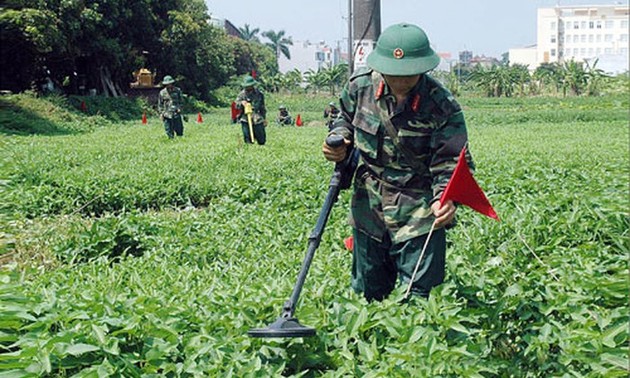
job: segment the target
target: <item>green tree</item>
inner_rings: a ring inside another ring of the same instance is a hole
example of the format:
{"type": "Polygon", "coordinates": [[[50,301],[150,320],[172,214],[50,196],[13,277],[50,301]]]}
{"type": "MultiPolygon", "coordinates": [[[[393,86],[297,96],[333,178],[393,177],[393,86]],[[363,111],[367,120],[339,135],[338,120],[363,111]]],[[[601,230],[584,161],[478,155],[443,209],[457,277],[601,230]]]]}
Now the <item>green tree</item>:
{"type": "Polygon", "coordinates": [[[257,35],[260,31],[260,30],[261,29],[257,28],[250,29],[250,25],[249,24],[245,24],[244,26],[239,28],[239,32],[240,31],[242,36],[245,41],[257,42],[261,42],[260,41],[257,35]]]}
{"type": "Polygon", "coordinates": [[[290,52],[288,46],[293,44],[293,40],[289,37],[285,37],[285,33],[284,29],[277,32],[270,30],[262,33],[263,36],[271,41],[265,44],[272,49],[275,53],[277,59],[280,59],[280,54],[284,55],[287,59],[291,59],[290,52]]]}

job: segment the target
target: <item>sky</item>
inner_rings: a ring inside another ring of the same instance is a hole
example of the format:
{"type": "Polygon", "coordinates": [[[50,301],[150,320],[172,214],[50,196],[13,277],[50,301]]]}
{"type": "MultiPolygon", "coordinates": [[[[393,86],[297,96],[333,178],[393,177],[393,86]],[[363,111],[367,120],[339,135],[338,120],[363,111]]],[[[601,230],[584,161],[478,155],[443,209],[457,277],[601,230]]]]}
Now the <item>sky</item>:
{"type": "MultiPolygon", "coordinates": [[[[459,51],[470,50],[475,55],[484,55],[498,58],[510,49],[536,44],[536,30],[537,8],[553,7],[557,4],[566,5],[628,4],[628,0],[423,0],[381,0],[381,30],[394,23],[405,22],[416,24],[425,30],[434,48],[439,52],[450,52],[455,57],[459,51]]],[[[347,25],[348,0],[205,0],[211,15],[228,20],[237,27],[241,28],[246,24],[250,24],[250,29],[259,28],[261,32],[269,30],[277,31],[284,30],[286,35],[294,41],[326,42],[330,47],[339,44],[343,51],[347,50],[348,23],[347,25]]]]}

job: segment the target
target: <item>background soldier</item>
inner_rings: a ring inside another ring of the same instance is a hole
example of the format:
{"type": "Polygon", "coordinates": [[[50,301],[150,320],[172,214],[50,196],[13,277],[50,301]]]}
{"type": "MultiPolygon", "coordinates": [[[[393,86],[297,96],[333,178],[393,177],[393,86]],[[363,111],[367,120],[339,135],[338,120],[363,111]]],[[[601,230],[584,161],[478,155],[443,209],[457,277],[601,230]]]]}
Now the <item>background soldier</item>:
{"type": "Polygon", "coordinates": [[[175,80],[170,75],[166,75],[163,79],[162,84],[166,86],[165,88],[160,91],[158,99],[158,110],[160,114],[160,119],[163,121],[166,134],[171,140],[175,134],[178,136],[183,136],[183,125],[181,112],[183,104],[183,95],[181,89],[174,86],[175,80]]]}
{"type": "Polygon", "coordinates": [[[326,124],[330,132],[333,128],[333,125],[334,121],[337,117],[339,114],[339,110],[334,102],[330,102],[327,107],[324,111],[324,118],[326,118],[326,124]]]}
{"type": "MultiPolygon", "coordinates": [[[[444,227],[453,221],[456,209],[452,201],[446,201],[441,208],[439,200],[456,165],[460,151],[467,142],[467,133],[463,112],[451,94],[438,82],[427,74],[439,64],[439,57],[431,48],[428,38],[422,29],[414,25],[403,23],[388,27],[380,36],[374,50],[368,55],[366,63],[369,69],[358,70],[341,93],[341,113],[331,133],[343,136],[347,145],[353,144],[360,152],[360,161],[355,175],[351,211],[354,242],[352,272],[352,286],[357,293],[362,293],[367,300],[382,300],[394,289],[397,279],[409,283],[428,233],[434,221],[436,227],[412,286],[412,293],[428,298],[431,289],[444,280],[446,241],[444,227]]],[[[322,150],[328,160],[339,162],[346,156],[347,146],[331,147],[324,143],[322,150]]],[[[471,168],[471,156],[466,155],[471,168]]]]}
{"type": "Polygon", "coordinates": [[[287,109],[285,105],[280,105],[279,107],[279,111],[278,115],[276,119],[276,123],[280,126],[288,125],[292,125],[293,124],[293,120],[287,109]]]}
{"type": "Polygon", "coordinates": [[[242,127],[243,136],[245,143],[253,143],[249,129],[248,116],[245,112],[245,108],[247,104],[251,104],[253,112],[251,116],[252,127],[255,139],[260,146],[266,144],[266,135],[265,128],[267,124],[266,118],[266,111],[264,94],[256,88],[257,82],[253,77],[248,75],[244,79],[242,83],[243,90],[238,95],[235,102],[236,106],[240,113],[239,119],[242,127]]]}

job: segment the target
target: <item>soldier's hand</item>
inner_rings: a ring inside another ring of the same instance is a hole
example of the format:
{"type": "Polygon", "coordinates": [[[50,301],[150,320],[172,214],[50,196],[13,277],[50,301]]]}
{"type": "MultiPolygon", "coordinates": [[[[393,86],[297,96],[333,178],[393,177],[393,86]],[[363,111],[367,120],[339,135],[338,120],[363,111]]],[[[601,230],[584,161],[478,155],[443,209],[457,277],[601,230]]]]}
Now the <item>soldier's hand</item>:
{"type": "Polygon", "coordinates": [[[322,151],[324,155],[327,160],[335,162],[339,162],[344,160],[346,156],[348,147],[352,142],[349,140],[344,138],[344,144],[340,146],[334,147],[329,146],[325,141],[322,147],[322,151]]]}
{"type": "Polygon", "coordinates": [[[248,101],[244,100],[240,102],[242,103],[241,104],[244,108],[246,105],[247,103],[248,105],[248,101]]]}
{"type": "Polygon", "coordinates": [[[265,119],[263,122],[264,127],[267,127],[268,123],[269,122],[265,119]]]}
{"type": "Polygon", "coordinates": [[[447,200],[440,208],[440,201],[436,201],[431,205],[431,209],[435,218],[435,227],[438,228],[445,226],[449,224],[453,221],[457,209],[452,200],[447,200]]]}

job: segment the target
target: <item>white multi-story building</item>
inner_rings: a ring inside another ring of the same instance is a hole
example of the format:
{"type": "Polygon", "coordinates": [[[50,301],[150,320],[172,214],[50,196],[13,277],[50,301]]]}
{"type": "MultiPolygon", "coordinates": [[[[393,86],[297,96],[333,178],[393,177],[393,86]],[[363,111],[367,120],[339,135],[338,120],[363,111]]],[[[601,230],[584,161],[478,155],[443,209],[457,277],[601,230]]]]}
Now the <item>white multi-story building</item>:
{"type": "Polygon", "coordinates": [[[623,5],[559,6],[552,8],[539,8],[537,16],[537,45],[519,49],[509,49],[510,63],[518,63],[528,65],[530,69],[534,69],[542,63],[564,62],[570,60],[591,62],[598,61],[597,67],[609,73],[621,73],[629,70],[628,62],[629,30],[629,7],[627,3],[623,5]]]}
{"type": "Polygon", "coordinates": [[[309,70],[316,71],[321,68],[329,68],[334,65],[340,63],[340,49],[331,47],[327,45],[322,40],[318,43],[312,43],[308,41],[294,41],[292,45],[287,46],[292,59],[287,59],[284,55],[280,54],[278,62],[280,72],[283,73],[297,69],[303,73],[309,70]]]}

